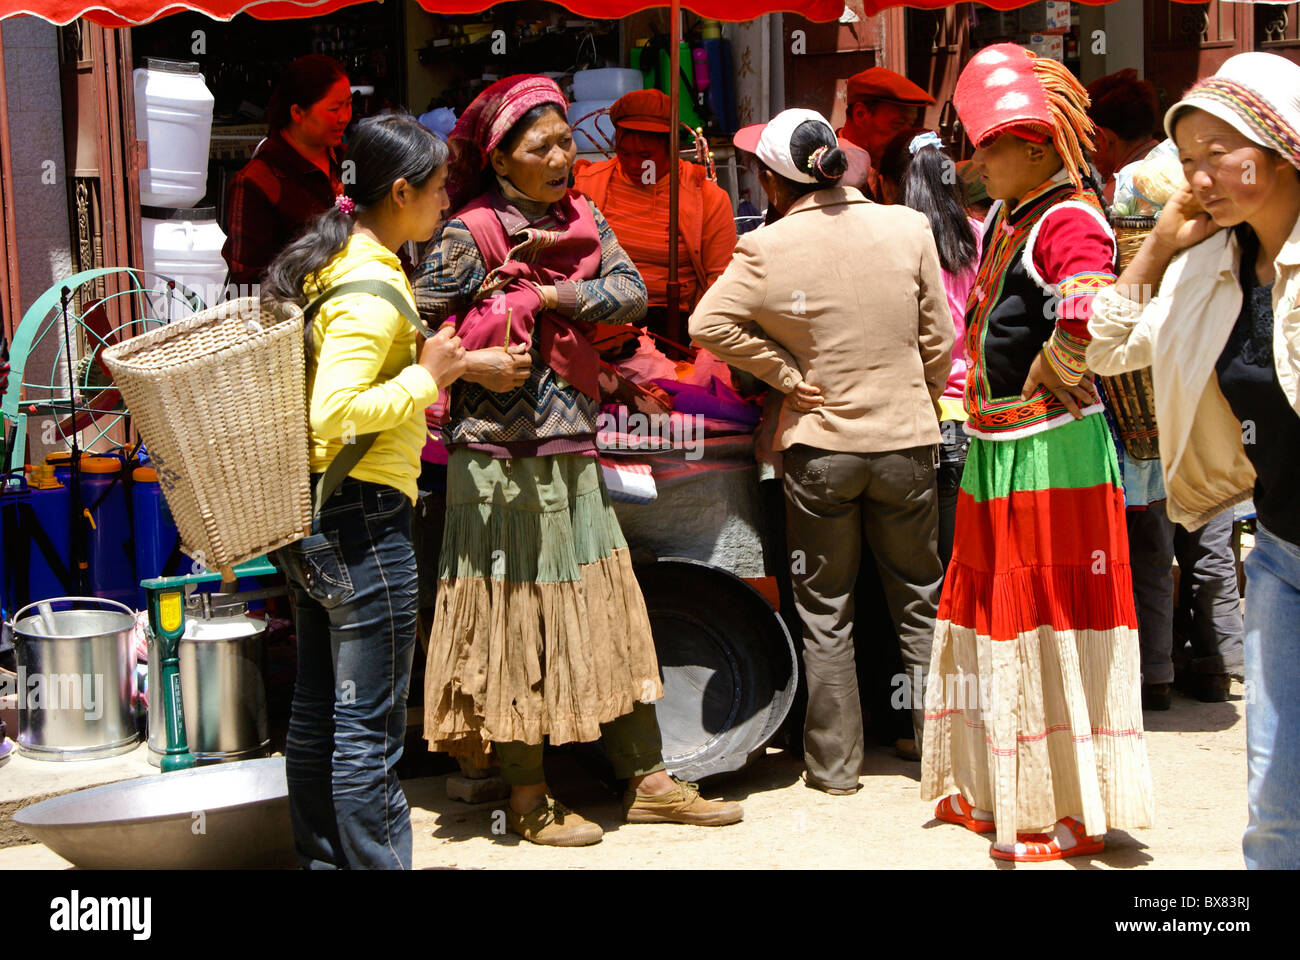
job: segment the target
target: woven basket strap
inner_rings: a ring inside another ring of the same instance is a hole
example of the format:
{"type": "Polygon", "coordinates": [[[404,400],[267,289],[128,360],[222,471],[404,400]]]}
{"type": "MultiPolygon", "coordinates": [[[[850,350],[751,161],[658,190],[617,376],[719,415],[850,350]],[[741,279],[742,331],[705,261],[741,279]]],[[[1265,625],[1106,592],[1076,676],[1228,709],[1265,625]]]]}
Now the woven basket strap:
{"type": "MultiPolygon", "coordinates": [[[[332,286],[314,299],[304,309],[304,330],[309,356],[311,351],[311,330],[315,314],[326,301],[338,296],[361,293],[381,297],[396,309],[414,328],[418,336],[427,336],[427,329],[409,302],[389,283],[376,279],[343,282],[332,286]]],[[[356,436],[352,444],[346,444],[330,464],[316,485],[313,500],[313,518],[318,515],[324,504],[365,455],[378,437],[378,432],[356,436]]]]}
{"type": "Polygon", "coordinates": [[[378,279],[371,279],[344,282],[330,287],[307,304],[303,309],[306,328],[309,329],[316,313],[325,302],[335,297],[351,294],[362,293],[381,297],[393,306],[413,327],[419,336],[427,336],[427,329],[410,303],[393,285],[378,279]]]}
{"type": "Polygon", "coordinates": [[[313,503],[313,519],[319,514],[324,504],[343,481],[369,450],[380,434],[370,433],[356,437],[352,444],[345,444],[342,450],[331,462],[318,481],[314,492],[313,503]]]}

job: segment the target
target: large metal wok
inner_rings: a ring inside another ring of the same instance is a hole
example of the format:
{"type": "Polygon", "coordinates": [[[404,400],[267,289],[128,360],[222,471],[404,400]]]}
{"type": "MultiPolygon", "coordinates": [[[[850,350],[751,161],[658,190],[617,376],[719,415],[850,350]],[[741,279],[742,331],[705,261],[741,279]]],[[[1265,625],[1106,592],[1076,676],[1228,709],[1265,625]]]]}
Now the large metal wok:
{"type": "Polygon", "coordinates": [[[19,810],[12,819],[29,834],[78,867],[90,869],[283,868],[296,866],[288,807],[284,758],[278,757],[207,766],[104,785],[49,799],[19,810]]]}

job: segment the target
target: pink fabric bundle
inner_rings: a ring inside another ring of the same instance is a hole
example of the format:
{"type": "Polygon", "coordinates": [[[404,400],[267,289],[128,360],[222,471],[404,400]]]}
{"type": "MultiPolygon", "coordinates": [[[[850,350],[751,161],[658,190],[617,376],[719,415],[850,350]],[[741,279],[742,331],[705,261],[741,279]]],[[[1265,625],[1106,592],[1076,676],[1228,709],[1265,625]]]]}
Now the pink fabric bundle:
{"type": "Polygon", "coordinates": [[[553,229],[535,225],[524,230],[525,239],[511,247],[498,207],[499,198],[489,193],[476,198],[455,214],[470,232],[489,272],[472,307],[462,315],[457,330],[467,351],[506,344],[506,322],[510,324],[509,343],[527,342],[537,347],[543,363],[591,398],[598,398],[599,356],[589,340],[593,325],[577,321],[554,310],[543,310],[537,288],[561,281],[579,282],[599,277],[602,249],[598,227],[588,202],[571,191],[551,208],[556,221],[553,229]]]}

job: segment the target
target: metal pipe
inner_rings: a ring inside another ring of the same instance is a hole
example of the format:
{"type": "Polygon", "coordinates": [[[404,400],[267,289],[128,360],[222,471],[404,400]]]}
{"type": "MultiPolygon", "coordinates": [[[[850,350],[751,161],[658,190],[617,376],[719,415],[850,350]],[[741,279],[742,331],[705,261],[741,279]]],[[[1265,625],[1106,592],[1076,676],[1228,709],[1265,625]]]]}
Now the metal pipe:
{"type": "MultiPolygon", "coordinates": [[[[9,122],[3,49],[3,37],[0,33],[0,180],[3,184],[0,195],[4,208],[0,213],[0,221],[3,225],[3,247],[5,255],[5,264],[0,267],[0,273],[4,279],[2,292],[5,299],[2,312],[5,318],[3,334],[8,338],[17,330],[22,314],[22,307],[19,272],[18,245],[16,230],[16,214],[9,122]]],[[[22,384],[16,383],[9,388],[17,391],[22,384]]]]}
{"type": "Polygon", "coordinates": [[[681,329],[678,242],[679,219],[680,111],[681,70],[680,63],[681,23],[681,0],[671,0],[670,17],[670,55],[669,208],[668,274],[667,293],[667,332],[670,339],[680,342],[683,338],[681,329]]]}
{"type": "Polygon", "coordinates": [[[74,591],[79,594],[86,592],[88,572],[87,541],[84,516],[85,510],[80,491],[80,451],[77,421],[76,392],[76,380],[71,354],[71,335],[68,312],[72,291],[65,285],[60,292],[60,304],[69,394],[69,416],[71,424],[71,451],[69,484],[70,524],[71,535],[69,567],[74,591]]]}

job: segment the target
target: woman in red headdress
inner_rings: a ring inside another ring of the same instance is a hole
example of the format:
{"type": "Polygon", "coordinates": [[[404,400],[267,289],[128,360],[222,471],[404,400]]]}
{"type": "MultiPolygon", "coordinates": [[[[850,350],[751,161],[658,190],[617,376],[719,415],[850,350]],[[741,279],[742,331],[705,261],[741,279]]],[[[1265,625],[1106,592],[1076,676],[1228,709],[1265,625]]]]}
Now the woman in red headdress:
{"type": "Polygon", "coordinates": [[[523,385],[502,393],[471,381],[454,390],[443,438],[448,448],[447,507],[435,616],[426,671],[425,734],[432,749],[478,758],[493,744],[512,792],[506,818],[511,830],[533,842],[566,846],[596,843],[602,830],[549,798],[542,765],[542,744],[602,739],[618,776],[630,780],[623,804],[629,822],[732,823],[743,816],[739,804],[705,802],[694,788],[665,774],[653,702],[663,694],[648,616],[596,457],[599,361],[592,339],[598,324],[637,321],[646,310],[646,287],[597,208],[567,186],[577,150],[565,117],[568,105],[558,87],[546,77],[525,75],[502,79],[482,92],[463,114],[449,138],[455,156],[449,191],[454,214],[430,248],[414,282],[418,307],[430,323],[452,317],[468,351],[528,343],[532,369],[523,385]]]}
{"type": "Polygon", "coordinates": [[[1046,860],[1099,852],[1108,827],[1148,827],[1153,807],[1140,704],[1138,647],[1121,482],[1113,444],[1084,362],[1092,297],[1114,280],[1115,245],[1094,185],[1085,181],[1093,131],[1085,89],[1060,65],[1011,43],[982,49],[962,71],[953,102],[976,148],[974,162],[995,205],[985,221],[982,258],[967,305],[965,402],[971,443],[958,498],[953,552],[939,609],[926,701],[922,789],[925,799],[941,797],[936,816],[997,837],[991,855],[1007,860],[1046,860]]]}

